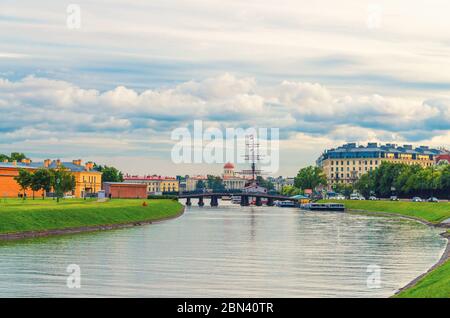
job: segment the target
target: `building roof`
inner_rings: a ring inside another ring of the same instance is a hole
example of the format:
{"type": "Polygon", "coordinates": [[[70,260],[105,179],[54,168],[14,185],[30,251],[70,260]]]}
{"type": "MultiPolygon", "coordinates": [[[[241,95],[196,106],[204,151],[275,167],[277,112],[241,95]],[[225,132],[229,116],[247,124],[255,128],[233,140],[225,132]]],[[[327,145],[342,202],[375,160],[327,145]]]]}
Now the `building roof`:
{"type": "MultiPolygon", "coordinates": [[[[87,172],[87,171],[95,173],[100,173],[99,171],[93,170],[87,170],[85,165],[77,165],[72,162],[59,162],[59,165],[56,160],[52,160],[47,168],[52,169],[56,169],[61,166],[73,172],[87,172]]],[[[0,163],[0,167],[7,168],[33,169],[45,168],[46,167],[44,162],[32,162],[28,163],[18,162],[15,165],[13,162],[9,162],[5,163],[0,163]]]]}
{"type": "Polygon", "coordinates": [[[223,168],[226,169],[233,169],[235,168],[234,164],[230,163],[232,162],[227,162],[224,166],[223,168]]]}
{"type": "Polygon", "coordinates": [[[172,181],[177,181],[177,178],[173,177],[161,176],[154,176],[156,175],[150,176],[136,176],[126,175],[125,177],[124,175],[124,180],[129,180],[148,181],[163,181],[167,180],[172,181]]]}
{"type": "Polygon", "coordinates": [[[105,182],[102,184],[115,185],[126,185],[133,186],[146,187],[146,185],[141,183],[137,183],[123,182],[105,182]]]}
{"type": "Polygon", "coordinates": [[[319,159],[319,161],[330,157],[345,158],[348,154],[349,158],[354,156],[357,157],[364,154],[385,153],[409,154],[414,155],[426,155],[433,156],[438,155],[442,153],[442,151],[438,149],[429,148],[428,146],[420,146],[415,148],[411,145],[406,145],[400,146],[393,144],[387,144],[369,143],[365,146],[361,145],[357,146],[356,143],[348,143],[343,145],[336,148],[329,149],[324,152],[319,159]]]}

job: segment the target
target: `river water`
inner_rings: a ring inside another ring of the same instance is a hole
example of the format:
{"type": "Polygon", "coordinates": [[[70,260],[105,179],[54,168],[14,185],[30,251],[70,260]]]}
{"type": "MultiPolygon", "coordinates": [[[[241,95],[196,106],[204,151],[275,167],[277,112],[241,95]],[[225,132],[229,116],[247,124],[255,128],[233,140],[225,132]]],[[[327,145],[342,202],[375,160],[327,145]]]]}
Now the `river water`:
{"type": "Polygon", "coordinates": [[[439,231],[409,220],[357,215],[335,212],[313,212],[290,208],[264,207],[242,207],[222,202],[218,208],[190,206],[182,217],[165,222],[127,229],[0,243],[0,297],[98,297],[113,296],[136,297],[320,297],[387,297],[434,264],[439,258],[445,247],[445,240],[439,236],[439,231]],[[80,288],[67,288],[67,266],[77,264],[81,272],[80,288]]]}

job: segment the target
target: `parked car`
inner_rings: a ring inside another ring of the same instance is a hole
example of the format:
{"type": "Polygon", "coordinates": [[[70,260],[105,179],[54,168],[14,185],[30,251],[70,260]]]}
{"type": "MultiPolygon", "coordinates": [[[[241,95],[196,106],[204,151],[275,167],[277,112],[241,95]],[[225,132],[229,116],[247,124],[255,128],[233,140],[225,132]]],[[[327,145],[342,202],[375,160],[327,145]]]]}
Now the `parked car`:
{"type": "Polygon", "coordinates": [[[390,201],[399,201],[399,198],[396,196],[391,196],[390,199],[390,201]]]}
{"type": "Polygon", "coordinates": [[[413,197],[412,200],[412,202],[423,202],[423,200],[419,197],[413,197]]]}
{"type": "Polygon", "coordinates": [[[369,200],[380,200],[375,196],[371,196],[370,195],[369,200]]]}
{"type": "Polygon", "coordinates": [[[365,200],[365,198],[359,194],[356,194],[354,193],[350,195],[350,200],[365,200]]]}
{"type": "Polygon", "coordinates": [[[344,195],[338,194],[340,195],[335,195],[337,196],[333,197],[333,199],[338,200],[345,200],[346,199],[344,195]]]}
{"type": "Polygon", "coordinates": [[[440,201],[435,197],[431,197],[427,199],[428,202],[432,202],[437,203],[440,201]]]}

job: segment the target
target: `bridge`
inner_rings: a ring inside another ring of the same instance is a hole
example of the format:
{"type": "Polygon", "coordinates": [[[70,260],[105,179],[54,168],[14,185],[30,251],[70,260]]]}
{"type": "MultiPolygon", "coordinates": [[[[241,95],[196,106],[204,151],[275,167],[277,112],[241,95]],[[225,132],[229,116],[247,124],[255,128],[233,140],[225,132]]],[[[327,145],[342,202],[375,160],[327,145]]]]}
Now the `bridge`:
{"type": "Polygon", "coordinates": [[[291,198],[286,196],[254,192],[238,192],[234,193],[230,192],[201,192],[199,193],[190,193],[178,194],[177,197],[179,199],[186,199],[186,205],[189,206],[192,204],[190,199],[198,199],[198,206],[204,206],[204,198],[210,198],[211,200],[210,206],[218,206],[219,199],[225,196],[231,196],[231,195],[240,197],[240,202],[241,206],[250,206],[250,198],[255,198],[255,202],[256,206],[262,206],[262,199],[267,199],[267,206],[273,206],[275,201],[290,201],[297,202],[297,199],[291,198]]]}

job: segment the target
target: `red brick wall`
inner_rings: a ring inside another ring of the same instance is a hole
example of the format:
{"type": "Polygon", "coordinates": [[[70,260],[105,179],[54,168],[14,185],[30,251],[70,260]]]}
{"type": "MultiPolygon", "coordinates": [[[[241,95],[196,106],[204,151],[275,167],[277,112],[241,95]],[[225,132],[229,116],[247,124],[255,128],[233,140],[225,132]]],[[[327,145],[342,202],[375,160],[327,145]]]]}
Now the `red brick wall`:
{"type": "Polygon", "coordinates": [[[146,184],[138,184],[134,185],[122,184],[105,184],[104,188],[106,196],[109,197],[110,193],[112,198],[132,198],[137,199],[135,198],[143,199],[147,198],[147,188],[146,184]]]}
{"type": "MultiPolygon", "coordinates": [[[[7,168],[0,168],[0,197],[18,197],[18,193],[22,194],[20,187],[14,179],[14,177],[18,175],[18,168],[7,168]]],[[[32,190],[26,190],[27,197],[31,198],[33,194],[32,190]]],[[[35,192],[35,197],[41,197],[43,192],[44,191],[35,192]]]]}

